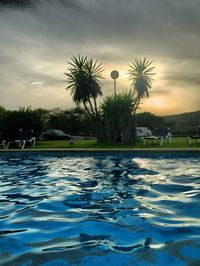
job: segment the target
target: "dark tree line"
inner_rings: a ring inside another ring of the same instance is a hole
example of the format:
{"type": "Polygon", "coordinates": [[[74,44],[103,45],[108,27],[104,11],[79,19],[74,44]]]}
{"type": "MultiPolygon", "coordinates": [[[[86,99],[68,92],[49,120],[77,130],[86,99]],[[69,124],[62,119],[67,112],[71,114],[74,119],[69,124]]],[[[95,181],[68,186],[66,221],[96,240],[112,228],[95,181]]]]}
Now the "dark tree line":
{"type": "Polygon", "coordinates": [[[91,119],[85,111],[85,110],[78,107],[69,109],[64,111],[60,109],[47,110],[45,109],[37,109],[33,110],[30,108],[19,108],[19,110],[7,110],[0,106],[0,139],[14,139],[18,136],[20,128],[27,130],[32,129],[34,133],[37,138],[44,132],[50,129],[58,129],[62,130],[67,133],[73,135],[94,136],[94,127],[91,119]]]}
{"type": "MultiPolygon", "coordinates": [[[[18,110],[7,110],[0,106],[0,139],[4,138],[9,139],[17,137],[20,128],[25,129],[33,129],[36,137],[38,137],[47,130],[52,129],[59,129],[64,131],[65,133],[73,135],[91,136],[95,136],[95,127],[94,123],[91,118],[88,114],[84,109],[79,107],[63,110],[58,108],[53,110],[39,109],[31,110],[31,108],[21,108],[18,110]]],[[[119,125],[123,125],[124,121],[126,121],[127,109],[129,109],[129,104],[131,104],[126,97],[128,95],[124,94],[123,95],[119,95],[118,99],[115,103],[115,109],[112,103],[112,99],[107,98],[107,101],[111,101],[111,110],[103,110],[111,115],[106,117],[107,128],[109,126],[111,130],[110,131],[109,139],[117,139],[119,132],[124,128],[120,128],[119,125]],[[120,109],[121,115],[119,118],[117,110],[120,103],[120,109]],[[124,105],[121,103],[125,103],[124,105]]],[[[152,130],[157,127],[168,125],[163,118],[150,113],[141,113],[136,115],[136,120],[137,126],[142,126],[150,128],[152,130]]],[[[106,103],[105,108],[109,108],[110,104],[106,103]]]]}

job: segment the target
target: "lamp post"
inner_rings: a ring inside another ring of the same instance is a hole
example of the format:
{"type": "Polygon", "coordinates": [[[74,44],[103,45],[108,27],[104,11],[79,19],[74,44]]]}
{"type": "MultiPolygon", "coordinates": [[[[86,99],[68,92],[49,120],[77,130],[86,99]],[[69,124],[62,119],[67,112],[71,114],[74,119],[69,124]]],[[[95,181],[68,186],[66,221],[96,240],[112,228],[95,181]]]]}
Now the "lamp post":
{"type": "Polygon", "coordinates": [[[111,77],[114,81],[114,94],[116,97],[116,80],[119,76],[119,72],[117,70],[113,70],[110,75],[111,77]]]}

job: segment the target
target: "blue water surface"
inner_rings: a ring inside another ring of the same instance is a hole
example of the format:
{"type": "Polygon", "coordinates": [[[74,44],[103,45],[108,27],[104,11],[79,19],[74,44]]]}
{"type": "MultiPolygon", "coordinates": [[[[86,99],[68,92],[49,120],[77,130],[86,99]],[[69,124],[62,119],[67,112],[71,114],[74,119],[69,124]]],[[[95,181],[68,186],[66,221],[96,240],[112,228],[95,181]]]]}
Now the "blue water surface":
{"type": "Polygon", "coordinates": [[[128,153],[39,153],[35,152],[7,153],[3,151],[0,155],[0,265],[18,265],[22,266],[37,265],[45,266],[104,265],[140,265],[200,265],[200,154],[148,154],[144,155],[128,153]]]}

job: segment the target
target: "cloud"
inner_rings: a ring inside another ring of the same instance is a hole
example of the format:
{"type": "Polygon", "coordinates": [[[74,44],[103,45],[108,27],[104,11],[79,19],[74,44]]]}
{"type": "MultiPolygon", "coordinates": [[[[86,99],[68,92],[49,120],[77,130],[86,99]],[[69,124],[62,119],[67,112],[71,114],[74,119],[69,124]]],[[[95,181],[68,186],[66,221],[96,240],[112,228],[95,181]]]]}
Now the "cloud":
{"type": "Polygon", "coordinates": [[[167,82],[168,85],[173,86],[185,87],[186,88],[190,87],[195,87],[199,88],[200,84],[200,70],[199,65],[200,67],[199,60],[197,59],[190,59],[184,58],[186,59],[178,60],[172,60],[171,63],[165,71],[165,72],[163,76],[163,81],[167,82]]]}
{"type": "Polygon", "coordinates": [[[176,72],[177,73],[172,73],[165,76],[165,80],[167,80],[169,85],[183,86],[192,87],[194,86],[199,88],[200,86],[200,78],[199,74],[192,73],[188,73],[176,72]]]}
{"type": "Polygon", "coordinates": [[[41,85],[45,83],[45,81],[33,81],[35,82],[31,82],[30,85],[41,85]]]}

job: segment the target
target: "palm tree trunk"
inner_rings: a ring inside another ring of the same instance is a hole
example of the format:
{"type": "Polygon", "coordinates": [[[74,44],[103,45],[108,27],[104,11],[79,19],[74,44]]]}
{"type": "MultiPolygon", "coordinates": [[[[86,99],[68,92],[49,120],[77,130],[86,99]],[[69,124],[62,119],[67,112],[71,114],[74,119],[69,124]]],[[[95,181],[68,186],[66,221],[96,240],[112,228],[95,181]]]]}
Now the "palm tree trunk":
{"type": "Polygon", "coordinates": [[[122,142],[126,144],[135,144],[137,139],[136,134],[136,123],[135,116],[134,116],[131,115],[128,120],[127,118],[126,124],[123,129],[122,132],[122,142]]]}
{"type": "Polygon", "coordinates": [[[134,111],[134,115],[136,115],[136,111],[137,111],[140,103],[140,99],[139,96],[136,100],[134,111]]]}
{"type": "Polygon", "coordinates": [[[96,138],[98,143],[106,142],[107,140],[107,136],[105,126],[105,124],[101,117],[99,117],[101,116],[97,117],[93,120],[95,128],[95,132],[96,138]]]}
{"type": "Polygon", "coordinates": [[[85,108],[85,109],[88,113],[93,120],[93,115],[90,111],[85,102],[83,102],[83,104],[85,108]]]}
{"type": "Polygon", "coordinates": [[[131,128],[132,132],[131,130],[132,134],[132,139],[129,140],[134,144],[136,144],[137,140],[137,132],[136,127],[137,129],[136,117],[136,113],[138,109],[140,103],[140,99],[139,96],[136,100],[134,111],[132,121],[132,130],[131,128]]]}
{"type": "Polygon", "coordinates": [[[94,105],[96,114],[99,114],[97,106],[96,98],[94,96],[93,100],[94,98],[94,105]]]}
{"type": "Polygon", "coordinates": [[[91,102],[89,98],[88,101],[93,117],[94,115],[95,117],[95,112],[91,102]]]}

